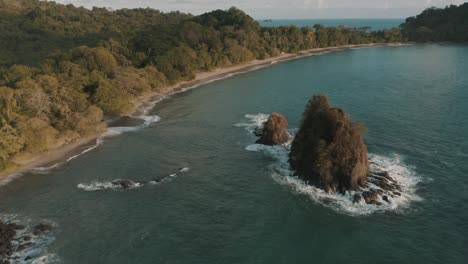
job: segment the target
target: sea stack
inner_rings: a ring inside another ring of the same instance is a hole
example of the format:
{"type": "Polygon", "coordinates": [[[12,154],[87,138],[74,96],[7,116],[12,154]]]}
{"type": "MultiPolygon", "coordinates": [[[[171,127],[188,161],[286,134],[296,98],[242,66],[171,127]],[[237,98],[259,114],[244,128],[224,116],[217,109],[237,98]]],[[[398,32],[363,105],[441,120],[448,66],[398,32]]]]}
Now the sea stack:
{"type": "Polygon", "coordinates": [[[347,114],[341,109],[332,107],[325,95],[315,95],[310,99],[303,115],[302,124],[293,141],[289,158],[290,165],[295,174],[306,181],[310,184],[322,188],[328,192],[344,192],[348,190],[356,190],[360,187],[365,185],[369,169],[367,153],[367,149],[362,136],[365,129],[362,125],[351,120],[347,114]]]}
{"type": "Polygon", "coordinates": [[[285,143],[289,140],[289,136],[287,132],[288,122],[284,115],[278,113],[272,112],[267,121],[263,125],[263,127],[259,133],[256,134],[260,136],[256,143],[260,144],[269,145],[277,145],[285,143]]]}

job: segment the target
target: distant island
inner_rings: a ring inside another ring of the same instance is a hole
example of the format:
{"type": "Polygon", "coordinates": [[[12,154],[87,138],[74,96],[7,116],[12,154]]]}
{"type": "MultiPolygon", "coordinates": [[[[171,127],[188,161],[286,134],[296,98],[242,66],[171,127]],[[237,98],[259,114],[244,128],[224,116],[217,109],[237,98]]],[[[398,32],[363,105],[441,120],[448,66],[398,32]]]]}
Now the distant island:
{"type": "Polygon", "coordinates": [[[141,99],[164,94],[176,89],[176,84],[192,80],[201,72],[210,72],[220,68],[235,67],[231,70],[257,63],[309,51],[366,45],[412,41],[463,41],[467,35],[467,29],[453,24],[466,20],[466,16],[460,20],[453,19],[453,14],[466,13],[467,3],[461,6],[427,10],[415,18],[409,18],[401,27],[376,31],[343,27],[325,27],[321,25],[300,28],[295,26],[261,27],[259,23],[239,9],[233,7],[228,10],[217,10],[197,16],[176,12],[165,13],[151,9],[125,9],[113,11],[103,8],[88,9],[39,0],[0,0],[0,140],[0,175],[15,171],[24,164],[31,164],[40,155],[63,147],[76,145],[94,139],[106,130],[106,121],[111,117],[132,114],[141,103],[141,99]],[[434,25],[454,26],[458,31],[448,34],[439,34],[443,28],[434,25]],[[426,17],[437,14],[438,21],[435,25],[426,17]]]}
{"type": "Polygon", "coordinates": [[[267,19],[263,20],[263,22],[266,22],[269,23],[274,21],[271,19],[267,19]]]}

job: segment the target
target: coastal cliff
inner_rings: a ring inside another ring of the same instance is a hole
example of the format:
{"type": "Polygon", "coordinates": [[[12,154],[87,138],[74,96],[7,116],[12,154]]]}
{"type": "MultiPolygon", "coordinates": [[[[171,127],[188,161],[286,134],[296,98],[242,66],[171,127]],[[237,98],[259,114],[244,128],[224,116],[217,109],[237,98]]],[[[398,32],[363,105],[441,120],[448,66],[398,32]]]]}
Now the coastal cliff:
{"type": "Polygon", "coordinates": [[[277,145],[285,143],[289,140],[289,136],[287,132],[288,123],[284,115],[277,113],[271,113],[267,121],[263,125],[263,127],[260,133],[260,138],[255,142],[259,144],[270,145],[277,145]]]}
{"type": "Polygon", "coordinates": [[[356,122],[351,121],[348,115],[341,109],[332,107],[329,102],[327,97],[323,95],[318,95],[311,98],[304,112],[302,124],[293,141],[289,158],[290,165],[294,173],[306,181],[310,184],[319,186],[329,192],[343,192],[349,190],[356,190],[361,186],[365,185],[369,167],[367,153],[367,148],[362,137],[364,127],[356,122]]]}

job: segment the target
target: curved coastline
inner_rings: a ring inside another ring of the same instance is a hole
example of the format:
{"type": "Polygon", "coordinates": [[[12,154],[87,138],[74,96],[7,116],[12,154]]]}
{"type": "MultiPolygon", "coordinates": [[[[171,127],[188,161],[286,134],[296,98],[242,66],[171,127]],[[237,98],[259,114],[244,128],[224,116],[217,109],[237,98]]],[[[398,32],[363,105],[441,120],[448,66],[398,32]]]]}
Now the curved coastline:
{"type": "MultiPolygon", "coordinates": [[[[208,72],[198,72],[193,80],[180,82],[174,85],[164,87],[161,91],[149,93],[133,100],[133,108],[129,111],[117,117],[118,118],[126,116],[137,116],[145,113],[156,104],[172,94],[183,92],[203,85],[209,83],[231,77],[240,74],[271,66],[281,62],[309,57],[310,56],[359,48],[377,47],[410,45],[415,43],[407,42],[409,43],[377,43],[350,45],[322,48],[318,48],[300,51],[296,53],[288,53],[262,60],[254,60],[247,63],[221,68],[208,72]]],[[[70,157],[76,157],[93,149],[99,145],[98,140],[106,133],[107,129],[101,133],[96,133],[82,138],[72,143],[64,145],[46,152],[36,154],[12,171],[0,173],[0,186],[8,183],[12,180],[24,173],[31,171],[39,167],[44,166],[52,168],[56,167],[56,164],[61,164],[71,160],[70,157]]],[[[108,117],[105,121],[108,125],[117,119],[108,117]]]]}

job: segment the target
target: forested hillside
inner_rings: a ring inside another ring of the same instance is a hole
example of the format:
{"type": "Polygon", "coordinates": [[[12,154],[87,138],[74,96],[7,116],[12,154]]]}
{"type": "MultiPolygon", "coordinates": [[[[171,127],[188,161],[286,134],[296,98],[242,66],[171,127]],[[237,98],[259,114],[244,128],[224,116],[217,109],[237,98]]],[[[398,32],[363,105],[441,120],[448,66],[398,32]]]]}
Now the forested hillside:
{"type": "Polygon", "coordinates": [[[406,22],[401,25],[404,34],[411,41],[421,42],[434,41],[443,41],[464,42],[468,42],[468,3],[465,3],[459,6],[452,5],[442,9],[440,8],[431,8],[427,9],[415,17],[406,18],[406,22]]]}
{"type": "Polygon", "coordinates": [[[156,25],[172,23],[174,24],[191,17],[190,15],[178,13],[171,13],[165,14],[153,9],[127,9],[111,12],[104,8],[94,8],[90,10],[83,8],[78,8],[71,5],[62,5],[51,2],[32,0],[0,0],[0,48],[0,67],[5,67],[14,63],[36,65],[53,51],[65,50],[83,45],[90,46],[96,46],[101,41],[112,38],[126,44],[137,32],[150,25],[156,25]]]}
{"type": "Polygon", "coordinates": [[[278,55],[282,52],[294,52],[312,48],[376,42],[397,42],[403,40],[399,28],[370,33],[366,28],[359,29],[341,27],[329,28],[321,26],[299,28],[292,26],[273,28],[261,28],[257,22],[240,10],[233,8],[226,11],[218,10],[198,16],[175,12],[164,13],[151,9],[127,9],[112,11],[102,8],[88,9],[35,0],[0,0],[0,171],[15,167],[15,162],[30,154],[39,153],[74,141],[80,138],[104,130],[103,115],[121,114],[131,108],[131,99],[149,92],[156,92],[165,86],[184,80],[190,80],[198,72],[278,55]]]}

